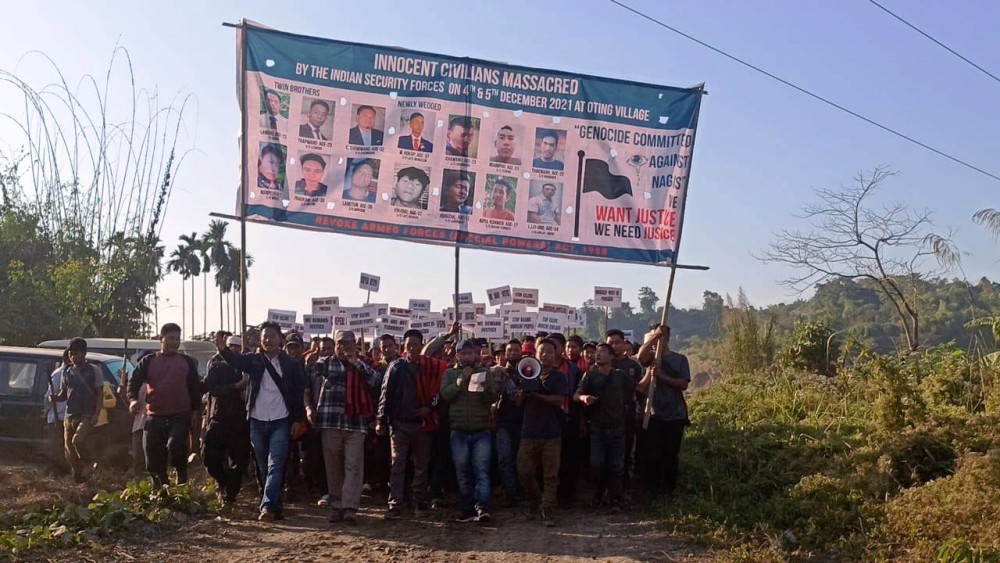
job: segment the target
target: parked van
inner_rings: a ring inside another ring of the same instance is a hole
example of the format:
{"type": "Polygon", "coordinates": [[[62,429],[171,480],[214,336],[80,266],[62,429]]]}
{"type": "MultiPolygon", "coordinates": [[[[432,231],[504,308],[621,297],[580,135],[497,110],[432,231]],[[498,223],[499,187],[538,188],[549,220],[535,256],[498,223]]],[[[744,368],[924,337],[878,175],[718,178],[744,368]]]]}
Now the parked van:
{"type": "MultiPolygon", "coordinates": [[[[46,432],[46,415],[50,407],[48,396],[57,390],[51,377],[63,364],[62,350],[0,346],[0,447],[9,450],[16,445],[30,457],[47,458],[62,466],[61,452],[55,452],[46,432]]],[[[120,383],[118,373],[123,370],[130,375],[135,366],[121,358],[88,351],[87,362],[96,368],[112,391],[107,397],[114,396],[114,406],[106,408],[107,423],[95,428],[92,444],[97,462],[128,467],[130,456],[132,418],[124,401],[115,393],[120,383]]]]}
{"type": "MultiPolygon", "coordinates": [[[[133,364],[137,363],[137,356],[146,351],[160,351],[160,344],[159,340],[137,339],[129,339],[127,343],[129,349],[125,350],[125,340],[113,338],[86,338],[89,351],[121,357],[125,354],[133,364]]],[[[203,379],[207,376],[207,367],[210,360],[217,352],[215,345],[211,342],[192,340],[182,340],[179,351],[192,357],[198,361],[199,376],[203,379]]],[[[68,344],[69,340],[51,340],[40,343],[38,347],[64,350],[68,344]]]]}

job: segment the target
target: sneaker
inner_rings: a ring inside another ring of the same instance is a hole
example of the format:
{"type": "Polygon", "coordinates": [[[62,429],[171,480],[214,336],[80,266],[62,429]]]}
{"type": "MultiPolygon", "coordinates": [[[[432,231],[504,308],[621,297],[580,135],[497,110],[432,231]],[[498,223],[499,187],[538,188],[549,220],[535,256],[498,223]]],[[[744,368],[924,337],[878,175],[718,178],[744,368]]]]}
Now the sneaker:
{"type": "Polygon", "coordinates": [[[323,495],[317,502],[317,506],[322,507],[328,507],[329,505],[329,495],[327,494],[328,495],[323,495]]]}
{"type": "Polygon", "coordinates": [[[261,510],[258,516],[257,520],[261,522],[271,522],[275,521],[276,517],[275,513],[269,509],[266,508],[261,510]]]}
{"type": "Polygon", "coordinates": [[[444,507],[444,499],[437,497],[431,499],[431,503],[430,504],[432,509],[440,509],[444,507]]]}
{"type": "Polygon", "coordinates": [[[401,519],[402,513],[401,515],[401,510],[397,507],[393,507],[388,509],[383,518],[386,520],[392,521],[401,519]]]}
{"type": "Polygon", "coordinates": [[[427,516],[429,506],[425,503],[416,503],[414,510],[414,517],[421,518],[427,516]]]}
{"type": "Polygon", "coordinates": [[[365,495],[369,495],[372,493],[373,489],[371,485],[367,483],[364,483],[362,487],[362,494],[365,495]]]}
{"type": "Polygon", "coordinates": [[[356,510],[352,509],[341,509],[341,520],[346,523],[351,524],[356,524],[357,522],[356,510]]]}
{"type": "Polygon", "coordinates": [[[330,523],[334,523],[342,521],[342,511],[334,509],[336,510],[331,510],[328,516],[327,521],[330,523]]]}
{"type": "Polygon", "coordinates": [[[553,520],[549,509],[541,508],[540,512],[542,524],[546,527],[555,527],[556,525],[555,521],[553,520]]]}
{"type": "Polygon", "coordinates": [[[492,516],[488,509],[481,507],[476,510],[477,515],[476,522],[483,524],[490,523],[492,520],[492,516]]]}
{"type": "Polygon", "coordinates": [[[458,517],[457,517],[455,521],[461,523],[467,523],[474,522],[478,521],[478,515],[474,512],[464,512],[458,517]]]}

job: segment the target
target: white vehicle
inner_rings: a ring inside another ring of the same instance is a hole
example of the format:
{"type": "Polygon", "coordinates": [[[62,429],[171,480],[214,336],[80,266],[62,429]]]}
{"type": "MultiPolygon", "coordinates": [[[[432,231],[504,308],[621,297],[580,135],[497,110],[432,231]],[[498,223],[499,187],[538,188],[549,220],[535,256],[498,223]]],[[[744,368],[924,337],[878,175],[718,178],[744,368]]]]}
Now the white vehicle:
{"type": "MultiPolygon", "coordinates": [[[[118,338],[86,338],[88,348],[88,352],[92,352],[121,357],[125,354],[134,364],[138,355],[146,351],[157,351],[161,348],[159,340],[141,339],[128,339],[128,349],[125,351],[125,340],[118,338]]],[[[179,351],[197,359],[199,375],[203,380],[206,376],[209,361],[218,351],[213,343],[193,340],[182,340],[179,351]]],[[[64,350],[70,341],[66,340],[52,340],[41,342],[38,347],[43,348],[64,350]]]]}

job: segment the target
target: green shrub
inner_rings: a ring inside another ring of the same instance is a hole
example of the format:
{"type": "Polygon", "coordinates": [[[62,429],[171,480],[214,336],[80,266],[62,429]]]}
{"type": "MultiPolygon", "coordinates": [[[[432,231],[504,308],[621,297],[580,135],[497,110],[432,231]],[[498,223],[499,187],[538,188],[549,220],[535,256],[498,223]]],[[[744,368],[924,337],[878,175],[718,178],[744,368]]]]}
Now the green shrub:
{"type": "Polygon", "coordinates": [[[796,321],[791,336],[785,340],[778,354],[778,363],[782,368],[799,370],[831,377],[835,372],[835,363],[841,354],[839,344],[833,337],[835,333],[825,321],[796,321]]]}

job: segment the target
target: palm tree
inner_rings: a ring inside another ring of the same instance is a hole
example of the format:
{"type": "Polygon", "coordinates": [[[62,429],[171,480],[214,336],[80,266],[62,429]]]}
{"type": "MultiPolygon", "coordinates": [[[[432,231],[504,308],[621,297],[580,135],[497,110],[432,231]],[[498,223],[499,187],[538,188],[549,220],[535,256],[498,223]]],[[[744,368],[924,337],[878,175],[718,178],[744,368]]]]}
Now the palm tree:
{"type": "MultiPolygon", "coordinates": [[[[246,327],[240,325],[239,304],[238,297],[243,288],[241,277],[241,250],[229,244],[227,244],[227,253],[228,257],[224,265],[224,269],[221,278],[224,284],[231,284],[231,288],[236,290],[233,297],[233,309],[234,324],[239,330],[234,332],[242,333],[246,327]]],[[[249,269],[253,264],[254,261],[252,256],[248,254],[246,255],[247,273],[246,275],[249,279],[249,269]]]]}
{"type": "Polygon", "coordinates": [[[973,221],[981,225],[996,238],[1000,239],[1000,209],[985,208],[976,212],[973,216],[973,221]]]}
{"type": "MultiPolygon", "coordinates": [[[[197,232],[190,235],[182,235],[178,238],[183,242],[171,253],[171,260],[167,263],[170,269],[179,273],[184,281],[191,279],[192,315],[191,333],[194,331],[194,278],[201,273],[201,261],[198,254],[200,246],[200,242],[197,237],[197,232]]],[[[182,282],[182,319],[185,315],[185,308],[184,291],[182,282]]]]}
{"type": "Polygon", "coordinates": [[[201,272],[205,274],[203,280],[203,334],[208,334],[207,327],[207,287],[208,275],[212,267],[212,263],[207,242],[204,238],[198,240],[198,255],[201,260],[201,272]]]}
{"type": "Polygon", "coordinates": [[[219,289],[219,327],[223,326],[223,294],[231,292],[232,282],[222,275],[229,261],[228,244],[225,239],[228,223],[221,220],[212,220],[207,231],[202,236],[202,240],[211,263],[215,268],[215,282],[219,289]],[[224,281],[229,281],[229,289],[224,290],[224,281]]]}

